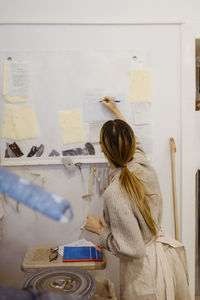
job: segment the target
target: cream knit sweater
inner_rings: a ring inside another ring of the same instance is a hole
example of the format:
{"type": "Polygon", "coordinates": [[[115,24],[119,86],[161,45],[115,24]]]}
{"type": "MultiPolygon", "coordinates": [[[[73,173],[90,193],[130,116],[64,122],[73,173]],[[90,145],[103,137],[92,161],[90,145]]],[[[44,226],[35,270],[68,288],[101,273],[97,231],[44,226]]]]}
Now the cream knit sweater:
{"type": "MultiPolygon", "coordinates": [[[[115,168],[110,171],[110,177],[111,181],[110,184],[103,195],[104,203],[104,227],[101,231],[100,236],[100,245],[104,248],[110,251],[119,258],[128,259],[138,258],[145,255],[145,244],[153,238],[153,237],[142,215],[139,210],[135,205],[133,200],[129,198],[127,194],[120,188],[119,177],[121,172],[121,168],[115,168]]],[[[136,143],[136,151],[132,160],[126,165],[143,183],[149,196],[147,196],[151,214],[159,231],[160,228],[162,211],[162,198],[156,173],[154,169],[150,164],[142,148],[140,143],[137,138],[136,143]]]]}

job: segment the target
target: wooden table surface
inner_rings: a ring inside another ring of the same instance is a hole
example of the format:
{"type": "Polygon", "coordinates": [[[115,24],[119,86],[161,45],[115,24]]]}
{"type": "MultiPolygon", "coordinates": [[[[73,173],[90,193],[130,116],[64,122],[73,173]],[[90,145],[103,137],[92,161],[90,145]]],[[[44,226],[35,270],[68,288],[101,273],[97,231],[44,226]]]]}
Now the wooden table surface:
{"type": "Polygon", "coordinates": [[[33,272],[40,271],[45,268],[58,267],[76,267],[81,268],[87,270],[98,270],[105,269],[106,265],[106,262],[105,253],[103,250],[103,261],[99,261],[79,262],[64,262],[62,261],[62,257],[59,253],[57,259],[50,262],[49,260],[50,250],[52,248],[56,248],[53,246],[38,246],[36,247],[30,247],[25,254],[21,267],[22,271],[27,272],[33,272]]]}

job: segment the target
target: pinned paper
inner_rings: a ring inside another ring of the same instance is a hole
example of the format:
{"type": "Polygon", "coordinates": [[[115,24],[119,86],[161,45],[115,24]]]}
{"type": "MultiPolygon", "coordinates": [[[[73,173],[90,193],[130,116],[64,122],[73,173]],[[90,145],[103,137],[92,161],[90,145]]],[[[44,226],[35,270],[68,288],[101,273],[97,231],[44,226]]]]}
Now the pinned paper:
{"type": "Polygon", "coordinates": [[[37,124],[36,118],[33,105],[18,106],[14,105],[6,105],[5,108],[4,118],[2,128],[2,132],[1,137],[4,138],[15,140],[21,140],[30,139],[38,137],[38,133],[37,124]]]}
{"type": "Polygon", "coordinates": [[[98,89],[92,88],[94,89],[87,89],[83,101],[84,105],[83,106],[84,120],[90,123],[92,122],[103,121],[101,120],[106,121],[114,118],[113,114],[101,103],[102,99],[106,96],[111,96],[115,98],[115,99],[119,101],[117,105],[123,116],[126,117],[127,114],[126,107],[125,103],[128,102],[128,97],[127,93],[119,90],[103,89],[98,89]]]}
{"type": "Polygon", "coordinates": [[[134,124],[137,125],[151,124],[151,103],[139,102],[131,105],[132,107],[132,113],[134,117],[134,124]]]}
{"type": "Polygon", "coordinates": [[[93,143],[99,142],[100,136],[100,132],[102,127],[105,122],[105,121],[94,121],[90,123],[89,124],[89,141],[93,143]]]}
{"type": "Polygon", "coordinates": [[[74,109],[76,110],[66,111],[60,111],[59,114],[60,125],[62,133],[62,139],[64,144],[69,144],[78,142],[82,142],[85,140],[85,136],[83,127],[83,123],[81,113],[79,109],[74,109]]]}
{"type": "Polygon", "coordinates": [[[131,103],[138,102],[151,102],[152,100],[152,75],[151,70],[132,70],[130,74],[130,101],[131,103]]]}
{"type": "Polygon", "coordinates": [[[22,62],[5,61],[4,66],[3,90],[3,94],[5,97],[6,101],[13,103],[20,102],[27,102],[28,98],[28,70],[28,64],[23,62],[22,62]]]}
{"type": "Polygon", "coordinates": [[[3,94],[5,97],[7,92],[7,88],[8,74],[8,61],[5,61],[4,64],[4,69],[3,84],[3,94]]]}
{"type": "Polygon", "coordinates": [[[147,154],[148,158],[150,158],[152,154],[153,142],[153,136],[152,127],[149,123],[148,125],[138,125],[134,127],[134,132],[135,134],[139,139],[143,147],[145,153],[147,154]]]}

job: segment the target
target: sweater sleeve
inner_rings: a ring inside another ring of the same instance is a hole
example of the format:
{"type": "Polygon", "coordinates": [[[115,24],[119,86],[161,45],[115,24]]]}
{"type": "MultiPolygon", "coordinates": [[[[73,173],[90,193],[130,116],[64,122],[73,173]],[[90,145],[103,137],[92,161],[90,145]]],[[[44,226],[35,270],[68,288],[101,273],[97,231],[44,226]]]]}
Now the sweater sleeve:
{"type": "Polygon", "coordinates": [[[112,252],[116,256],[120,258],[128,259],[132,258],[137,258],[141,257],[145,255],[145,247],[143,239],[136,217],[135,217],[131,208],[131,204],[129,199],[121,199],[122,195],[122,191],[120,197],[118,191],[113,191],[109,197],[104,195],[104,208],[106,215],[109,220],[104,219],[106,223],[100,234],[100,245],[104,248],[112,252]]]}

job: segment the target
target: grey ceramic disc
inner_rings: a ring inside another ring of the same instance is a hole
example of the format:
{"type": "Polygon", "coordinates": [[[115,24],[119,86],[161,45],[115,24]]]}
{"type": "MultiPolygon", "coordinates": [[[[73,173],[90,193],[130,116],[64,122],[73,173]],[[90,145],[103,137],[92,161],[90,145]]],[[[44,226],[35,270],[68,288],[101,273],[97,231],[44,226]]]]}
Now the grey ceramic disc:
{"type": "Polygon", "coordinates": [[[67,293],[85,296],[89,297],[93,295],[96,287],[96,283],[94,277],[88,272],[84,270],[78,268],[72,267],[64,267],[60,268],[51,268],[38,272],[31,276],[26,279],[23,285],[24,289],[32,288],[41,291],[45,291],[61,293],[67,293]]]}

